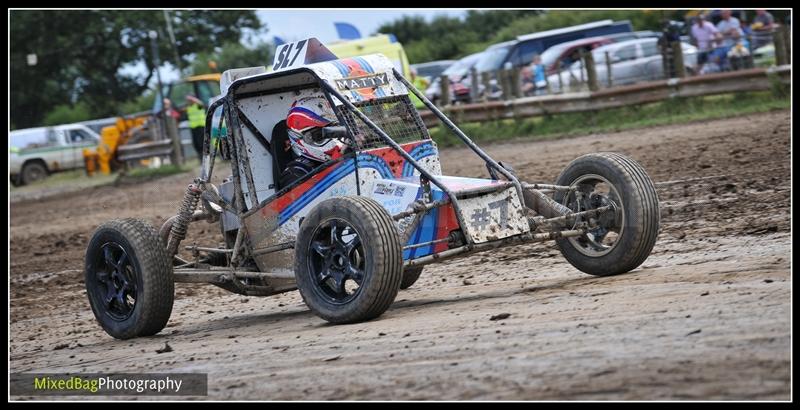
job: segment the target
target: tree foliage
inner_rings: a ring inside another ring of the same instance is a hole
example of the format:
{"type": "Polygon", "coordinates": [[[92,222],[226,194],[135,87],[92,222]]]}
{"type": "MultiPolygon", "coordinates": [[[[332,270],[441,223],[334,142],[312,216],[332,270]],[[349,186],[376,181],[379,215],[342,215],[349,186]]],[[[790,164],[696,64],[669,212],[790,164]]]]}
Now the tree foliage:
{"type": "Polygon", "coordinates": [[[210,52],[199,53],[196,57],[191,67],[194,74],[205,74],[217,72],[222,72],[229,69],[246,67],[263,66],[271,64],[274,54],[274,47],[271,43],[265,42],[258,43],[253,47],[247,47],[238,42],[232,42],[224,45],[210,52]],[[209,64],[212,60],[215,64],[217,68],[212,68],[209,64]]]}
{"type": "Polygon", "coordinates": [[[438,16],[430,22],[419,16],[405,16],[377,28],[379,33],[394,34],[403,45],[411,63],[418,63],[442,59],[456,59],[466,55],[484,50],[489,45],[500,42],[510,40],[520,35],[607,19],[631,21],[634,30],[659,30],[663,19],[682,19],[685,10],[560,10],[511,10],[479,11],[471,10],[462,18],[438,16]]]}
{"type": "Polygon", "coordinates": [[[43,121],[44,126],[74,123],[92,119],[88,108],[85,103],[78,103],[73,105],[67,104],[58,105],[46,115],[43,121]]]}
{"type": "Polygon", "coordinates": [[[394,34],[400,43],[404,46],[410,62],[414,63],[459,57],[476,51],[475,44],[482,44],[489,40],[496,31],[506,26],[509,22],[521,17],[538,15],[542,11],[534,10],[501,10],[497,11],[468,11],[464,18],[450,17],[445,15],[435,16],[430,23],[420,16],[404,16],[392,22],[384,24],[378,28],[377,33],[394,34]]]}
{"type": "Polygon", "coordinates": [[[500,42],[510,40],[520,35],[588,23],[600,20],[609,19],[616,21],[629,20],[635,30],[660,30],[662,20],[672,18],[673,11],[664,12],[660,11],[636,10],[555,10],[539,15],[520,18],[515,20],[499,31],[492,38],[493,42],[500,42]]]}
{"type": "Polygon", "coordinates": [[[161,62],[176,66],[175,55],[179,56],[181,66],[187,66],[195,54],[215,49],[215,45],[239,41],[244,30],[261,30],[261,24],[253,11],[234,10],[218,11],[194,10],[180,10],[171,12],[177,51],[173,49],[166,32],[165,16],[161,10],[12,10],[10,14],[10,114],[13,125],[22,128],[41,124],[46,114],[58,106],[84,104],[92,116],[96,118],[119,114],[122,105],[142,95],[153,74],[154,63],[148,33],[152,30],[159,32],[158,47],[161,62]],[[34,53],[38,60],[36,65],[28,66],[26,57],[34,53]],[[144,66],[144,70],[135,70],[137,66],[144,66]]]}

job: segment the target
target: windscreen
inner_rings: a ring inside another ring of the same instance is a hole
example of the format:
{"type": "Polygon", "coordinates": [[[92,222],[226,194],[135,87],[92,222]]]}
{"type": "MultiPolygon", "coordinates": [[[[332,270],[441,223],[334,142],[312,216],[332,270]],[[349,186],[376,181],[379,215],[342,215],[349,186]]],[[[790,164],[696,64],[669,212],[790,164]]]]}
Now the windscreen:
{"type": "Polygon", "coordinates": [[[501,47],[494,49],[486,50],[481,58],[476,65],[476,69],[480,72],[493,71],[499,70],[508,53],[510,47],[501,47]]]}

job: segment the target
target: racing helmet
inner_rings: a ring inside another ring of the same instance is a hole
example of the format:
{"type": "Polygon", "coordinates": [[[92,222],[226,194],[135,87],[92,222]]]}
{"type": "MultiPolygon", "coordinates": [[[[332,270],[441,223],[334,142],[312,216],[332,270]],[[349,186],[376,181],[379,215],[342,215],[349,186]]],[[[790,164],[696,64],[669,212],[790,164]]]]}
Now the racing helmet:
{"type": "Polygon", "coordinates": [[[286,120],[288,134],[293,152],[297,155],[317,161],[323,162],[340,157],[346,146],[343,142],[332,138],[322,139],[322,127],[337,124],[337,118],[326,98],[319,97],[307,97],[299,99],[292,104],[286,120]]]}

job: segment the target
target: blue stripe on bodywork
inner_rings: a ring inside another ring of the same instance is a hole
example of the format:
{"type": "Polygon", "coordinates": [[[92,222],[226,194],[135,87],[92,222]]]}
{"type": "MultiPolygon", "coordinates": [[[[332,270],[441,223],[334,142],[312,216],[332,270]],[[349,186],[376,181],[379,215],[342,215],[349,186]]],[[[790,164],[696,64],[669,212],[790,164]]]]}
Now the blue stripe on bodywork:
{"type": "Polygon", "coordinates": [[[278,225],[281,225],[292,217],[309,203],[315,199],[334,184],[351,173],[355,171],[355,165],[353,159],[335,170],[321,180],[281,212],[280,211],[278,225]]]}
{"type": "MultiPolygon", "coordinates": [[[[362,68],[363,69],[369,73],[373,73],[375,72],[373,68],[369,63],[367,60],[362,57],[355,57],[354,59],[362,68]]],[[[381,87],[376,87],[376,93],[378,97],[382,97],[386,96],[381,87]]]]}
{"type": "MultiPolygon", "coordinates": [[[[335,60],[331,62],[333,63],[333,65],[339,70],[343,77],[343,78],[347,78],[350,72],[350,68],[340,61],[336,60],[335,60]]],[[[360,101],[361,99],[360,94],[359,94],[354,91],[350,91],[352,96],[355,100],[356,101],[360,101]]]]}
{"type": "MultiPolygon", "coordinates": [[[[427,242],[434,240],[437,232],[440,208],[434,208],[426,213],[416,230],[411,236],[406,245],[410,245],[427,242]]],[[[434,253],[434,245],[428,245],[426,246],[405,250],[403,256],[404,260],[414,259],[434,253]]],[[[440,200],[444,198],[444,192],[437,190],[432,190],[432,196],[433,200],[440,200]]],[[[421,187],[418,192],[417,199],[421,198],[421,187]]]]}
{"type": "Polygon", "coordinates": [[[382,178],[389,179],[394,179],[393,175],[390,168],[382,158],[371,154],[363,153],[358,155],[358,166],[361,168],[372,168],[376,170],[380,173],[382,178]]]}
{"type": "MultiPolygon", "coordinates": [[[[437,155],[438,153],[435,147],[430,143],[423,143],[412,149],[409,155],[413,158],[418,161],[423,158],[433,155],[437,155]]],[[[412,176],[414,171],[413,165],[409,162],[405,162],[403,168],[402,175],[403,177],[412,176]]]]}

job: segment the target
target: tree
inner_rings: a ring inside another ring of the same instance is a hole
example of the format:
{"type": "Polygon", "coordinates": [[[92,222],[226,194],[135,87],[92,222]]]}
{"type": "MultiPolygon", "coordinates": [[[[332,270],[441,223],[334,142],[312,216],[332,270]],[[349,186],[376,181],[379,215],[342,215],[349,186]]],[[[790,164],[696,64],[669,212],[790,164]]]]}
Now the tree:
{"type": "Polygon", "coordinates": [[[605,19],[620,20],[629,20],[635,30],[653,30],[660,31],[662,19],[671,17],[666,14],[658,12],[651,12],[643,10],[555,10],[533,16],[528,16],[515,20],[494,34],[491,39],[494,43],[510,40],[520,35],[577,25],[605,19]]]}
{"type": "Polygon", "coordinates": [[[206,74],[216,72],[222,72],[229,69],[238,68],[270,65],[274,55],[274,48],[272,44],[265,42],[258,43],[254,47],[250,48],[246,47],[237,41],[231,43],[227,43],[212,52],[199,53],[192,64],[191,69],[194,74],[206,74]],[[209,64],[212,60],[216,65],[216,69],[212,69],[209,64]]]}
{"type": "Polygon", "coordinates": [[[540,14],[542,10],[515,10],[475,11],[467,11],[465,18],[450,17],[445,15],[439,15],[433,18],[431,22],[426,22],[423,17],[405,15],[395,21],[384,24],[377,29],[377,33],[393,34],[404,47],[411,63],[417,63],[434,60],[457,58],[484,48],[493,35],[517,19],[540,14]]]}
{"type": "MultiPolygon", "coordinates": [[[[10,112],[13,125],[20,127],[29,127],[41,124],[46,114],[57,106],[83,103],[94,117],[118,115],[121,105],[140,96],[148,86],[154,70],[154,66],[148,33],[151,29],[159,32],[158,47],[161,61],[176,66],[170,42],[164,32],[165,23],[163,11],[157,10],[12,10],[10,14],[10,112]],[[28,54],[35,54],[38,61],[33,67],[27,64],[28,54]],[[145,74],[136,74],[136,70],[126,69],[144,64],[145,74]]],[[[216,45],[238,41],[245,30],[261,30],[262,26],[254,12],[233,10],[219,11],[191,10],[172,11],[173,25],[177,46],[177,54],[185,67],[195,54],[212,50],[216,45]]]]}

